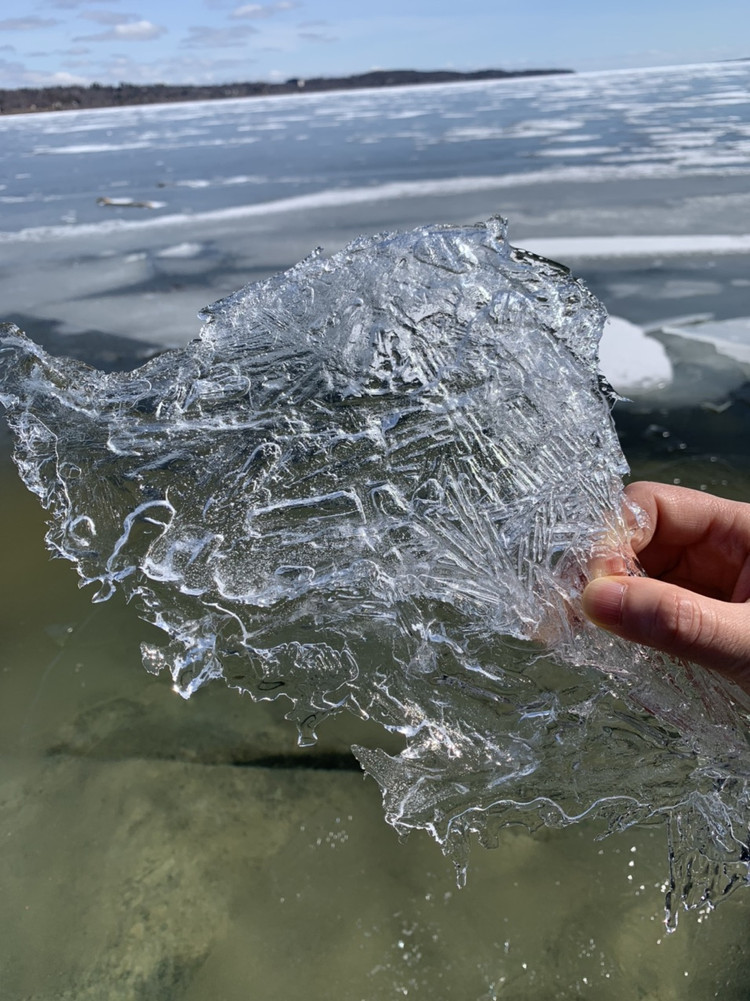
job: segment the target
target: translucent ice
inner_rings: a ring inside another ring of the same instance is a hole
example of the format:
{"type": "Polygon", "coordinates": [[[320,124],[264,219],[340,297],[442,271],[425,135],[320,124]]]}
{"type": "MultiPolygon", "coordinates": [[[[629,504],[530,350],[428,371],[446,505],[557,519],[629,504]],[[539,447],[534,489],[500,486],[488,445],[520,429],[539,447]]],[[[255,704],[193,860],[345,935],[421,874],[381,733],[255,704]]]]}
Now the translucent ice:
{"type": "Polygon", "coordinates": [[[16,458],[23,478],[50,512],[48,546],[74,563],[102,601],[118,586],[171,638],[167,646],[143,649],[148,670],[168,670],[184,697],[213,677],[261,698],[288,697],[302,742],[312,742],[322,718],[345,708],[404,736],[401,755],[357,747],[358,760],[382,787],[387,818],[399,831],[427,828],[462,868],[470,831],[490,845],[505,822],[562,825],[594,812],[613,829],[666,816],[671,822],[674,901],[712,900],[747,877],[747,708],[738,692],[698,671],[612,638],[582,620],[577,603],[596,549],[624,545],[621,478],[626,470],[596,366],[604,309],[564,268],[509,246],[499,220],[472,227],[435,227],[359,240],[329,259],[315,256],[277,277],[246,288],[208,308],[199,341],[156,358],[132,373],[104,374],[79,363],[49,357],[15,328],[6,326],[0,340],[0,397],[16,437],[16,458]]]}

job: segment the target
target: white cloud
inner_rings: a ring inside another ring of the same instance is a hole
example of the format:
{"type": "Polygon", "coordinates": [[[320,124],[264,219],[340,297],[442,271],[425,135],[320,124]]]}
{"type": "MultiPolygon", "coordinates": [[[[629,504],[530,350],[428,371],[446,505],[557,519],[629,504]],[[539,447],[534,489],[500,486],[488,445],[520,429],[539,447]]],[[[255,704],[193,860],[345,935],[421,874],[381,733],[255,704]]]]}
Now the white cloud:
{"type": "Polygon", "coordinates": [[[236,8],[231,12],[230,16],[235,19],[260,19],[274,16],[279,13],[297,8],[300,4],[286,0],[278,0],[278,2],[267,4],[245,4],[236,8]]]}
{"type": "Polygon", "coordinates": [[[61,23],[58,19],[52,18],[43,18],[32,16],[31,17],[11,18],[0,21],[0,30],[17,31],[33,30],[57,26],[61,23]]]}
{"type": "Polygon", "coordinates": [[[143,41],[157,38],[166,33],[166,28],[146,20],[117,24],[109,30],[97,34],[78,36],[72,40],[76,41],[143,41]]]}
{"type": "Polygon", "coordinates": [[[142,20],[135,22],[130,22],[126,24],[121,24],[114,27],[113,32],[117,39],[124,40],[142,40],[158,37],[166,32],[167,28],[152,23],[146,20],[142,20]]]}
{"type": "Polygon", "coordinates": [[[190,35],[181,42],[182,47],[208,49],[217,47],[222,48],[243,45],[248,36],[257,33],[257,29],[247,25],[240,25],[227,28],[212,28],[205,26],[194,26],[189,29],[190,35]]]}

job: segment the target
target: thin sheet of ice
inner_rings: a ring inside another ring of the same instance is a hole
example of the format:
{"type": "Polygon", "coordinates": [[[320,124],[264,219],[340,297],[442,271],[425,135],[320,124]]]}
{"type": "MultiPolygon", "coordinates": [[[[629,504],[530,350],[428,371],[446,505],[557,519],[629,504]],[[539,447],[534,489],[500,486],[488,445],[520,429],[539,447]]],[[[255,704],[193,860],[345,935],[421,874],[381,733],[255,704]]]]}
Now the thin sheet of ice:
{"type": "Polygon", "coordinates": [[[377,748],[355,748],[359,761],[382,787],[387,819],[400,831],[427,828],[462,869],[471,831],[491,845],[506,822],[560,825],[597,813],[611,829],[668,816],[673,837],[672,902],[714,900],[747,876],[746,716],[739,693],[703,673],[615,639],[582,620],[578,602],[592,554],[624,545],[621,478],[626,469],[597,369],[597,347],[605,317],[603,307],[562,267],[509,246],[500,220],[472,227],[434,227],[358,240],[329,260],[315,255],[286,273],[244,289],[208,308],[200,339],[128,373],[104,374],[79,363],[50,357],[11,325],[0,336],[0,398],[16,436],[16,457],[22,477],[50,513],[48,545],[73,562],[100,602],[120,588],[171,640],[143,651],[150,672],[168,671],[183,696],[218,677],[258,699],[288,697],[301,742],[309,743],[325,717],[345,709],[404,736],[404,751],[394,757],[377,748]]]}
{"type": "Polygon", "coordinates": [[[698,322],[668,323],[662,329],[667,333],[711,344],[719,353],[746,364],[750,363],[750,317],[738,317],[728,320],[703,320],[698,322]]]}
{"type": "Polygon", "coordinates": [[[535,253],[561,259],[580,258],[590,259],[640,257],[661,255],[678,256],[745,254],[750,250],[750,234],[712,234],[699,237],[692,235],[658,235],[648,236],[636,235],[577,237],[537,238],[528,241],[528,245],[535,253]]]}

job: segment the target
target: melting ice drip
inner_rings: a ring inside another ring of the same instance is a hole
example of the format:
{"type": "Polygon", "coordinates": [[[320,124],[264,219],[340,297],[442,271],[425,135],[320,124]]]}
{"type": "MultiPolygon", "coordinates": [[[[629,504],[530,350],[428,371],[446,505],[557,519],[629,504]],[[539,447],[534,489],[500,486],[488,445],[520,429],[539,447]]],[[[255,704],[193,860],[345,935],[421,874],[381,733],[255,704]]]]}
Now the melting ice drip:
{"type": "Polygon", "coordinates": [[[52,515],[47,540],[105,600],[119,586],[171,638],[167,646],[142,651],[148,671],[168,670],[184,697],[215,677],[260,699],[288,697],[302,743],[312,742],[321,719],[345,709],[403,735],[406,748],[394,757],[379,749],[354,748],[363,767],[381,785],[387,818],[398,831],[427,828],[463,870],[471,831],[489,845],[508,821],[561,826],[598,813],[612,830],[666,816],[671,826],[671,908],[715,900],[747,878],[748,802],[747,703],[725,683],[609,636],[582,620],[578,606],[588,563],[599,547],[624,545],[621,476],[627,471],[597,374],[597,346],[605,316],[602,306],[563,267],[509,246],[500,220],[473,227],[435,227],[359,240],[329,259],[313,256],[286,273],[242,290],[208,308],[200,339],[128,373],[104,374],[80,363],[50,357],[14,327],[2,327],[0,396],[17,439],[16,458],[22,477],[52,515]]]}

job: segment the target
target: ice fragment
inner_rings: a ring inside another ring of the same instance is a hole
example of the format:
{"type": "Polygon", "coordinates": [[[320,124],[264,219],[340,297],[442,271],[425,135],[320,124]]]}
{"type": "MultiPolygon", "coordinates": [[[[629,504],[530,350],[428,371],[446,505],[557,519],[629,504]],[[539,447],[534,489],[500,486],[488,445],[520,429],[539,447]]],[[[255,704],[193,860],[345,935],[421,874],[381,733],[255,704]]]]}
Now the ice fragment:
{"type": "Polygon", "coordinates": [[[462,866],[471,830],[489,845],[508,820],[561,825],[598,812],[612,828],[671,816],[675,896],[693,904],[747,878],[747,705],[724,683],[609,636],[581,619],[579,599],[593,552],[625,543],[621,478],[627,469],[610,418],[611,396],[597,374],[597,347],[605,317],[603,307],[563,267],[508,245],[501,220],[471,227],[438,226],[360,239],[330,258],[315,255],[284,274],[245,288],[208,308],[200,339],[128,373],[104,374],[77,362],[52,358],[10,325],[0,336],[0,397],[14,432],[20,474],[50,512],[48,546],[70,560],[103,601],[119,586],[171,640],[165,647],[143,649],[147,669],[170,672],[177,690],[186,697],[213,677],[262,699],[286,696],[304,744],[327,715],[347,709],[405,737],[401,755],[357,747],[359,761],[381,786],[388,820],[400,831],[425,827],[462,866]]]}

